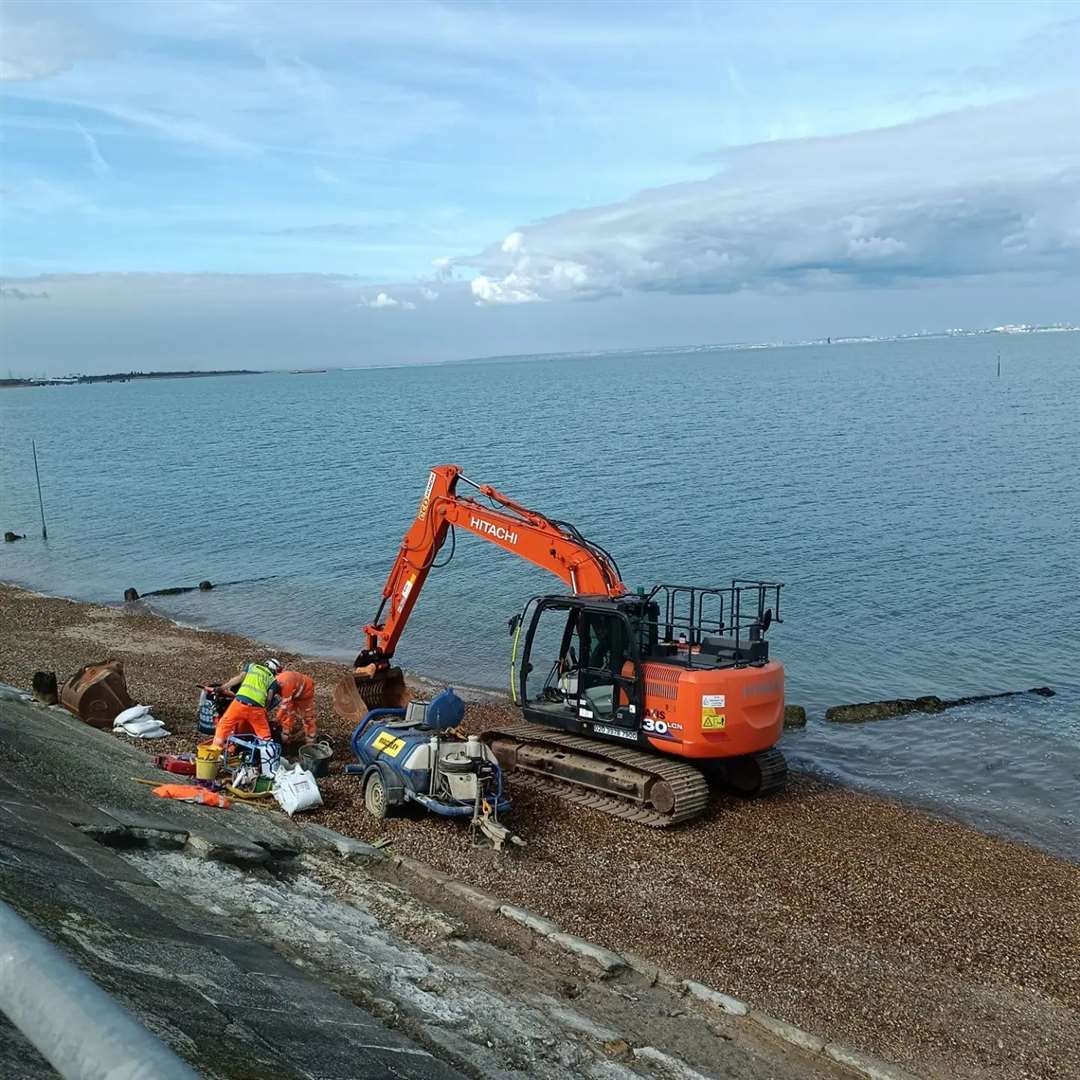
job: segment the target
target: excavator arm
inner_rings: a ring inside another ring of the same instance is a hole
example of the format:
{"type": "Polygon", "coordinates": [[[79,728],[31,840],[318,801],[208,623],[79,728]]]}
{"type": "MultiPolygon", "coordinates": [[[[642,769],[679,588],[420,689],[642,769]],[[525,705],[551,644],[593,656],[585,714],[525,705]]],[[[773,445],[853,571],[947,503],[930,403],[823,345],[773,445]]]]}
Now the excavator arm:
{"type": "Polygon", "coordinates": [[[576,594],[616,597],[627,593],[613,558],[567,523],[553,520],[510,499],[491,486],[473,484],[455,465],[433,466],[415,518],[405,536],[383,590],[382,603],[374,621],[363,628],[368,646],[358,662],[385,662],[392,656],[425,582],[452,527],[460,527],[556,575],[576,594]],[[488,502],[456,493],[459,482],[471,487],[488,502]]]}

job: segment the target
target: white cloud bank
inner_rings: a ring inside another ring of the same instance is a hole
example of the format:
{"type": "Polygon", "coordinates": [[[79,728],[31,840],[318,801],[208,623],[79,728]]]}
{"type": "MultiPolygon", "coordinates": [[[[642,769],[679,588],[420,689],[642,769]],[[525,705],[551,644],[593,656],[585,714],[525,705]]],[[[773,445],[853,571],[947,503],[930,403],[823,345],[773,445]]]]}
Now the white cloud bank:
{"type": "Polygon", "coordinates": [[[26,82],[44,79],[67,70],[77,61],[95,53],[100,45],[99,36],[91,18],[81,11],[72,13],[66,5],[52,5],[52,11],[46,4],[7,0],[0,11],[0,82],[26,82]]]}
{"type": "Polygon", "coordinates": [[[1080,93],[1070,92],[995,106],[959,111],[912,124],[843,136],[757,144],[716,155],[724,170],[709,179],[647,191],[619,204],[572,211],[515,231],[471,259],[453,260],[481,271],[470,283],[477,304],[521,304],[564,297],[593,298],[630,291],[705,293],[845,286],[879,286],[895,281],[1022,273],[1080,274],[1080,93]]]}

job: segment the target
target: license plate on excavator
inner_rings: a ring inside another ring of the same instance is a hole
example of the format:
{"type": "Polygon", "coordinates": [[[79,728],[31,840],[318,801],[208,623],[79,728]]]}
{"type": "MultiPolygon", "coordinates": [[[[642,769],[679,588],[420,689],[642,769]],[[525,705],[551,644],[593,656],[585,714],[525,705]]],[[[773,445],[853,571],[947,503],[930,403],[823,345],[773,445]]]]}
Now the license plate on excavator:
{"type": "Polygon", "coordinates": [[[612,736],[633,741],[637,741],[638,736],[636,731],[632,729],[594,723],[592,727],[592,731],[597,734],[612,736]]]}

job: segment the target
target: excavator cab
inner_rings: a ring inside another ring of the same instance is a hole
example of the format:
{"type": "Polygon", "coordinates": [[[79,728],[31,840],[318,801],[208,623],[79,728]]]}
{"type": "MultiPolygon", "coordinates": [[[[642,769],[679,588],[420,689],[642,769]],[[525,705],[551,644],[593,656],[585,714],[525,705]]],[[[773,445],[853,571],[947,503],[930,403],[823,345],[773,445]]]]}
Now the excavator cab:
{"type": "Polygon", "coordinates": [[[770,664],[766,631],[779,617],[780,583],[735,580],[729,589],[666,585],[616,597],[589,595],[534,596],[511,622],[514,644],[511,663],[511,695],[528,721],[611,742],[639,743],[663,752],[715,760],[756,754],[776,741],[782,708],[782,669],[770,664]]]}
{"type": "Polygon", "coordinates": [[[535,596],[512,624],[515,636],[512,682],[514,700],[521,706],[527,719],[573,731],[593,730],[630,741],[638,741],[643,695],[639,634],[635,622],[622,604],[603,597],[535,596]]]}

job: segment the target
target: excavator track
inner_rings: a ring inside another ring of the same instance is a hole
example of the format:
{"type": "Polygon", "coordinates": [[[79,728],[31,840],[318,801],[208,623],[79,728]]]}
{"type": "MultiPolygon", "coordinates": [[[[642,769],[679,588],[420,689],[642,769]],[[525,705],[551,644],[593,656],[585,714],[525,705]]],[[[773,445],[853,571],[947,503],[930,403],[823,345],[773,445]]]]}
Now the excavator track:
{"type": "Polygon", "coordinates": [[[788,771],[785,756],[776,746],[766,750],[716,763],[715,776],[738,794],[747,798],[758,798],[780,791],[786,786],[788,771]]]}
{"type": "Polygon", "coordinates": [[[522,721],[484,732],[483,738],[491,746],[504,769],[514,774],[516,781],[532,789],[543,791],[569,802],[604,812],[616,817],[655,828],[666,828],[699,816],[707,808],[709,786],[701,771],[688,763],[638,751],[522,721]]]}
{"type": "Polygon", "coordinates": [[[786,787],[788,773],[787,762],[782,752],[774,747],[753,755],[760,771],[760,781],[757,789],[753,792],[754,796],[763,796],[782,790],[786,787]]]}

